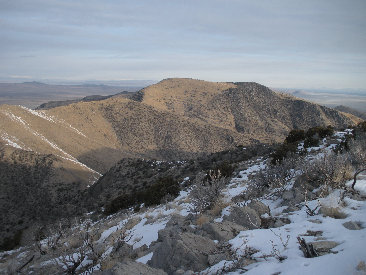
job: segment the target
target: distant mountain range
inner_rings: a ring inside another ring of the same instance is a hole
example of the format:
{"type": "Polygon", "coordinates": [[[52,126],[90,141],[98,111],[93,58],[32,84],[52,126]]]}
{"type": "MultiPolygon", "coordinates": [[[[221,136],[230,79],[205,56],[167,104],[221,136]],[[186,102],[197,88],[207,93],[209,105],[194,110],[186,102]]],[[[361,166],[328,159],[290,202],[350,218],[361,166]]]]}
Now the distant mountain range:
{"type": "Polygon", "coordinates": [[[307,100],[333,108],[340,105],[343,105],[356,110],[360,112],[366,112],[366,90],[348,89],[343,90],[329,89],[296,89],[280,88],[276,88],[275,90],[287,93],[303,99],[307,100]]]}
{"type": "Polygon", "coordinates": [[[111,86],[88,83],[81,85],[53,85],[37,82],[26,82],[22,83],[0,83],[0,104],[22,105],[31,108],[35,108],[47,101],[54,101],[77,100],[84,97],[92,95],[99,95],[106,96],[119,93],[125,91],[133,92],[141,89],[144,86],[132,86],[128,85],[124,86],[111,86]]]}

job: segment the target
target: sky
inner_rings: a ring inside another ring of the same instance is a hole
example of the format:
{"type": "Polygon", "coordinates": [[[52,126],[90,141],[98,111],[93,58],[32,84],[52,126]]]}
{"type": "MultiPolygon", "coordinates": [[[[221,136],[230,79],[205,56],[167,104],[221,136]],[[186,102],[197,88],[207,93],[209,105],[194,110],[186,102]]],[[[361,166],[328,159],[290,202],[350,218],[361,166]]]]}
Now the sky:
{"type": "Polygon", "coordinates": [[[95,0],[0,0],[0,79],[4,81],[49,79],[71,81],[98,80],[159,80],[171,77],[187,77],[212,81],[254,81],[272,87],[337,88],[366,89],[366,0],[276,0],[137,0],[133,1],[95,0]]]}

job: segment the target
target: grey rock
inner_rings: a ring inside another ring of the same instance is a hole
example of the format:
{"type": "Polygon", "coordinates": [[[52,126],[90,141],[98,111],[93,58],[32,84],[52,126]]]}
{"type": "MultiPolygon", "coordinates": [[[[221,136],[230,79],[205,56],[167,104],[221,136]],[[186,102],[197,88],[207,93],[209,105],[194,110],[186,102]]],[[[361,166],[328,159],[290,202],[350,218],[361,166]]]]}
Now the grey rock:
{"type": "Polygon", "coordinates": [[[158,234],[158,240],[156,241],[160,242],[164,241],[166,238],[170,238],[179,233],[189,232],[194,233],[195,229],[190,226],[192,222],[191,220],[179,215],[173,215],[171,219],[169,221],[164,229],[159,231],[158,234]]]}
{"type": "Polygon", "coordinates": [[[343,226],[348,229],[351,230],[360,230],[364,227],[360,226],[362,225],[358,223],[353,221],[351,221],[343,223],[343,226]]]}
{"type": "Polygon", "coordinates": [[[103,271],[103,275],[124,275],[128,274],[145,275],[166,275],[167,273],[162,270],[156,269],[144,264],[137,262],[129,260],[128,260],[116,264],[112,269],[105,271],[103,271]]]}
{"type": "Polygon", "coordinates": [[[216,222],[204,224],[202,228],[205,232],[206,231],[209,237],[215,240],[222,241],[227,241],[234,238],[240,231],[244,231],[248,229],[246,228],[233,222],[228,221],[224,221],[221,223],[216,223],[216,222]]]}
{"type": "Polygon", "coordinates": [[[300,208],[296,206],[292,205],[289,206],[281,212],[286,213],[294,212],[300,210],[300,208]]]}
{"type": "Polygon", "coordinates": [[[249,229],[257,229],[261,226],[261,221],[260,217],[256,211],[251,208],[247,206],[243,207],[233,207],[229,216],[224,216],[224,220],[230,221],[249,229]]]}
{"type": "Polygon", "coordinates": [[[285,225],[285,223],[279,219],[277,219],[274,224],[275,229],[276,228],[281,227],[285,225]]]}
{"type": "Polygon", "coordinates": [[[133,258],[139,258],[146,255],[147,253],[148,255],[148,248],[146,244],[142,246],[133,250],[133,258]]]}
{"type": "Polygon", "coordinates": [[[294,197],[294,192],[292,190],[288,190],[288,191],[283,192],[282,197],[283,200],[292,200],[294,197]]]}
{"type": "Polygon", "coordinates": [[[319,224],[323,223],[322,222],[322,221],[318,219],[312,220],[313,219],[307,221],[314,223],[319,224]]]}
{"type": "Polygon", "coordinates": [[[319,241],[317,242],[312,242],[308,243],[313,245],[313,247],[320,256],[327,254],[332,253],[331,249],[332,249],[340,244],[334,241],[319,241]]]}
{"type": "Polygon", "coordinates": [[[189,232],[179,233],[164,236],[160,245],[153,254],[152,258],[148,263],[153,267],[162,269],[171,274],[178,269],[198,271],[202,270],[208,267],[208,256],[216,253],[217,249],[216,245],[212,240],[189,232]]]}
{"type": "Polygon", "coordinates": [[[121,243],[116,242],[112,251],[111,256],[112,259],[122,259],[129,256],[133,254],[133,246],[130,245],[125,242],[121,242],[121,243]]]}
{"type": "Polygon", "coordinates": [[[251,201],[247,206],[251,208],[256,211],[259,215],[260,216],[264,214],[266,214],[270,215],[270,210],[268,206],[263,203],[259,201],[253,200],[255,201],[251,201]]]}
{"type": "Polygon", "coordinates": [[[227,259],[227,255],[224,253],[218,253],[220,254],[216,254],[210,255],[208,257],[208,262],[210,266],[212,266],[218,263],[223,260],[226,260],[227,259]]]}
{"type": "MultiPolygon", "coordinates": [[[[283,192],[282,197],[283,200],[282,205],[288,205],[293,206],[298,204],[304,201],[305,199],[305,192],[303,188],[294,188],[290,190],[288,190],[283,192]]],[[[311,199],[310,200],[314,197],[314,194],[310,192],[307,192],[307,199],[311,199]]]]}

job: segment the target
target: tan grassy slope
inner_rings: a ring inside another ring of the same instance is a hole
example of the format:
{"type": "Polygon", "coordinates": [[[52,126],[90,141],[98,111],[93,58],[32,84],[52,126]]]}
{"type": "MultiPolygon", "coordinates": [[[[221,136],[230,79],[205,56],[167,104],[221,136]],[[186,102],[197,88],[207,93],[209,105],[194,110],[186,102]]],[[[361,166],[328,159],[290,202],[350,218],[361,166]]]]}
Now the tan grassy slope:
{"type": "Polygon", "coordinates": [[[275,140],[280,141],[289,130],[295,128],[307,128],[319,125],[330,125],[338,127],[353,123],[352,119],[334,110],[293,97],[286,96],[280,93],[276,93],[264,86],[254,83],[216,83],[190,79],[167,79],[143,89],[140,98],[141,102],[159,109],[167,111],[224,128],[233,130],[242,134],[254,136],[261,141],[275,140]]]}
{"type": "Polygon", "coordinates": [[[118,97],[96,102],[83,102],[37,112],[17,106],[0,105],[0,137],[7,144],[15,143],[21,148],[45,154],[52,154],[64,159],[77,169],[97,175],[92,169],[102,173],[123,157],[161,158],[166,159],[189,157],[196,153],[217,151],[229,149],[239,144],[243,145],[258,142],[282,141],[291,128],[307,128],[318,125],[331,125],[339,127],[353,123],[351,119],[334,110],[301,100],[276,93],[261,85],[254,83],[218,83],[187,79],[167,79],[142,90],[134,100],[118,97]]]}

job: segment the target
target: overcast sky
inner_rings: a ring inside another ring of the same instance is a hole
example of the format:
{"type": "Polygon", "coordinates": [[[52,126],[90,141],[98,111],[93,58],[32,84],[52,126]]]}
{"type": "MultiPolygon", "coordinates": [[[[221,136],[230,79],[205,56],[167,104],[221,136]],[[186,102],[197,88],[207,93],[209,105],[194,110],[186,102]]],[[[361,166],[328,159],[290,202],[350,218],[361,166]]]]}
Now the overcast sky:
{"type": "Polygon", "coordinates": [[[139,0],[132,1],[90,0],[81,1],[70,0],[0,0],[0,79],[26,78],[32,80],[50,79],[69,80],[102,80],[147,79],[159,80],[170,77],[189,77],[214,81],[255,81],[272,87],[333,88],[366,88],[366,0],[280,0],[276,1],[240,0],[139,0]]]}

